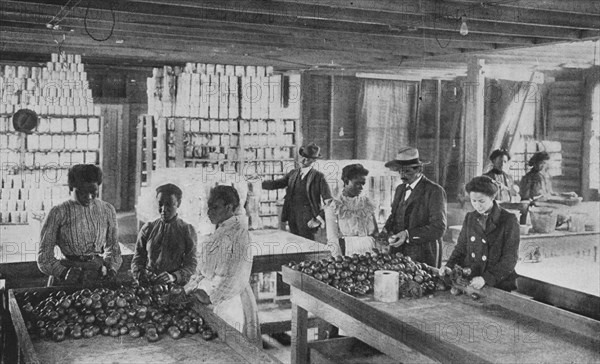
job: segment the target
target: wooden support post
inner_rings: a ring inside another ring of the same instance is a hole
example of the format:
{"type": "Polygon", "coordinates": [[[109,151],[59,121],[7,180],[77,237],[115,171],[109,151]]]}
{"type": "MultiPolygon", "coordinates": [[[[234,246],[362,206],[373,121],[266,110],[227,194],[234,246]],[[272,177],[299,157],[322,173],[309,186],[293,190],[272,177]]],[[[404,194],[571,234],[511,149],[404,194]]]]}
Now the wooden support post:
{"type": "Polygon", "coordinates": [[[466,104],[465,114],[466,118],[465,127],[465,134],[464,177],[465,185],[474,177],[482,174],[483,168],[484,120],[484,86],[485,79],[483,70],[485,61],[477,58],[471,58],[468,63],[467,76],[467,80],[463,85],[463,94],[466,99],[465,106],[466,104]]]}
{"type": "Polygon", "coordinates": [[[308,359],[307,332],[307,317],[308,319],[307,311],[303,308],[293,303],[292,306],[292,324],[291,363],[294,364],[308,364],[309,360],[308,359]]]}
{"type": "Polygon", "coordinates": [[[155,125],[157,132],[156,157],[156,168],[167,168],[167,118],[159,118],[154,120],[155,125]]]}
{"type": "Polygon", "coordinates": [[[420,112],[421,104],[420,100],[421,94],[421,87],[422,81],[418,81],[420,82],[415,83],[415,87],[414,110],[414,131],[413,140],[412,144],[416,146],[418,145],[419,133],[419,126],[420,112]]]}
{"type": "Polygon", "coordinates": [[[335,113],[334,109],[335,109],[334,105],[335,101],[335,76],[331,75],[330,78],[330,122],[329,126],[330,126],[328,141],[328,159],[333,159],[333,147],[334,131],[335,113]]]}
{"type": "Polygon", "coordinates": [[[439,184],[440,182],[440,153],[441,117],[441,96],[442,98],[441,89],[442,86],[439,78],[436,85],[437,90],[436,107],[435,141],[434,166],[435,169],[434,174],[435,182],[439,184]]]}
{"type": "Polygon", "coordinates": [[[174,122],[175,131],[174,129],[175,137],[175,167],[181,168],[185,167],[184,154],[184,119],[175,119],[174,122]]]}
{"type": "Polygon", "coordinates": [[[134,205],[137,206],[141,188],[142,181],[141,177],[143,156],[142,157],[143,145],[143,132],[145,116],[142,115],[137,118],[137,139],[136,152],[135,183],[135,198],[134,205]]]}

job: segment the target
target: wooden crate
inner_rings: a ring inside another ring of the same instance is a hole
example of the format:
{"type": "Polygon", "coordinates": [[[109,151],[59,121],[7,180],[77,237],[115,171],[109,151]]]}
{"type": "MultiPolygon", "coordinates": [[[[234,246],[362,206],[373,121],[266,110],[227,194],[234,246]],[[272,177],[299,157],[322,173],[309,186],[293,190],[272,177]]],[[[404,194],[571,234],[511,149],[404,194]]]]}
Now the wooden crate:
{"type": "MultiPolygon", "coordinates": [[[[199,312],[204,319],[217,334],[218,338],[208,342],[204,341],[199,335],[186,336],[176,341],[168,337],[162,337],[158,342],[149,343],[143,338],[134,339],[128,336],[115,338],[110,337],[98,336],[89,339],[73,340],[68,340],[58,343],[40,340],[32,340],[27,331],[22,315],[15,298],[15,293],[23,290],[8,290],[8,302],[14,334],[14,340],[13,345],[2,348],[13,351],[7,355],[9,362],[32,364],[30,363],[60,362],[64,363],[85,361],[92,362],[192,362],[229,363],[279,363],[281,362],[250,342],[234,328],[229,325],[207,308],[201,307],[199,312]]],[[[48,293],[62,288],[35,288],[39,292],[48,293]]]]}

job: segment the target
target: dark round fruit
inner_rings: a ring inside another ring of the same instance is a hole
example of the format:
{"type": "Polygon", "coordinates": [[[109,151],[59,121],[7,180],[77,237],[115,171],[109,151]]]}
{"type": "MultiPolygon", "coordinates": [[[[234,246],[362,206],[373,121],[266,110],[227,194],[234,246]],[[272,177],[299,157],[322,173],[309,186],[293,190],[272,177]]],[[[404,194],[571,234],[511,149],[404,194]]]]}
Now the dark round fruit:
{"type": "Polygon", "coordinates": [[[212,330],[211,329],[207,329],[202,332],[202,337],[203,339],[208,341],[213,339],[214,338],[214,334],[212,330]]]}
{"type": "Polygon", "coordinates": [[[60,342],[65,340],[65,333],[63,332],[56,332],[52,334],[52,339],[57,342],[60,342]]]}
{"type": "Polygon", "coordinates": [[[155,342],[159,340],[159,335],[155,332],[151,333],[146,333],[146,337],[149,342],[155,342]]]}
{"type": "Polygon", "coordinates": [[[141,333],[139,328],[138,327],[134,327],[129,330],[129,335],[134,338],[136,338],[140,337],[141,333]]]}
{"type": "Polygon", "coordinates": [[[182,334],[182,332],[179,327],[175,326],[170,326],[168,329],[168,333],[173,339],[177,339],[181,338],[182,334]]]}

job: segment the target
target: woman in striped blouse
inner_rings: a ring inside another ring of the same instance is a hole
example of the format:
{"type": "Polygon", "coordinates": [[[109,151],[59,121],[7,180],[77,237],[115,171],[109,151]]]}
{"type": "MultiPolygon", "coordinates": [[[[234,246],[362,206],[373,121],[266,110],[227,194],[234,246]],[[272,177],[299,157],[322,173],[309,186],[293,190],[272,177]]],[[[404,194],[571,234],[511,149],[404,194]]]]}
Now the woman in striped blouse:
{"type": "Polygon", "coordinates": [[[53,207],[50,211],[41,230],[40,245],[37,261],[40,271],[50,276],[48,285],[92,285],[100,279],[113,279],[122,263],[121,251],[117,239],[117,221],[115,209],[111,204],[97,199],[99,187],[102,183],[102,171],[98,166],[90,164],[78,164],[70,168],[68,174],[68,184],[73,198],[53,207]],[[64,259],[56,259],[54,252],[57,245],[64,256],[64,259]]]}

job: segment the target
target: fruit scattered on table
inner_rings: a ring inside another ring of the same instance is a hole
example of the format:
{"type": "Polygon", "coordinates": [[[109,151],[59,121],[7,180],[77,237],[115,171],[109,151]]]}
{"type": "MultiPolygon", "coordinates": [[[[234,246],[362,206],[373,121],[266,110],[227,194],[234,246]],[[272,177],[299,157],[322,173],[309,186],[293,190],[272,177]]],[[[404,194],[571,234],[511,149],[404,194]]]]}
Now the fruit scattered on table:
{"type": "Polygon", "coordinates": [[[214,331],[206,324],[201,316],[192,308],[181,287],[176,285],[156,285],[152,286],[121,286],[115,289],[103,288],[77,290],[69,294],[61,289],[44,296],[38,291],[17,292],[16,297],[30,335],[44,339],[49,339],[59,342],[69,338],[76,339],[89,338],[99,335],[118,337],[128,335],[133,338],[145,337],[149,342],[158,341],[164,332],[176,340],[186,335],[200,334],[203,339],[210,340],[215,337],[214,331]]]}
{"type": "Polygon", "coordinates": [[[426,264],[413,261],[410,257],[398,253],[394,254],[383,253],[376,249],[361,255],[355,254],[351,256],[338,256],[316,261],[291,262],[287,265],[292,269],[300,271],[335,288],[352,295],[361,296],[372,292],[374,285],[374,272],[378,270],[391,270],[399,272],[400,288],[400,297],[413,297],[417,298],[435,291],[445,290],[449,287],[439,278],[437,269],[426,264]]]}

